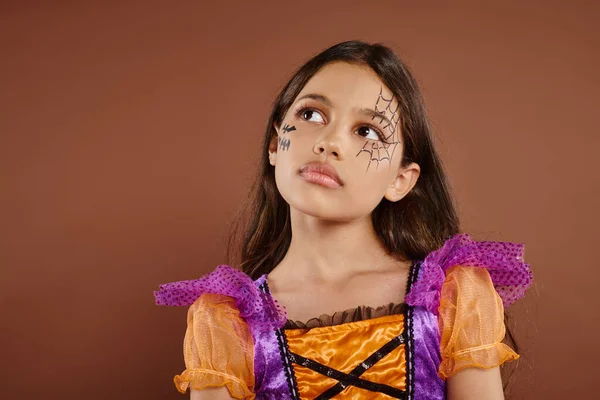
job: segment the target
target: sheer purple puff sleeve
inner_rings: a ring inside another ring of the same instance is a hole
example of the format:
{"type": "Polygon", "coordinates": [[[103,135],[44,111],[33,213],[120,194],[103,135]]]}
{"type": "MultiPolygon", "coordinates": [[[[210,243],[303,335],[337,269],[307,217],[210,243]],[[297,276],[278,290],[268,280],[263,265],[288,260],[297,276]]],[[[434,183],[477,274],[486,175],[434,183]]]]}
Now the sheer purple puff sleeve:
{"type": "Polygon", "coordinates": [[[407,304],[414,306],[422,306],[437,315],[440,302],[440,294],[448,269],[457,265],[487,268],[495,288],[506,307],[522,297],[533,281],[533,275],[529,265],[523,262],[524,244],[505,242],[474,241],[466,234],[458,234],[445,242],[441,248],[429,254],[422,262],[418,280],[413,285],[406,299],[407,304]]]}
{"type": "Polygon", "coordinates": [[[278,303],[271,299],[257,287],[248,275],[227,265],[219,265],[212,273],[198,279],[173,282],[160,285],[159,290],[154,292],[155,299],[157,305],[176,306],[190,306],[203,293],[221,294],[233,298],[241,316],[254,331],[266,331],[279,328],[284,325],[286,318],[285,311],[278,303]]]}

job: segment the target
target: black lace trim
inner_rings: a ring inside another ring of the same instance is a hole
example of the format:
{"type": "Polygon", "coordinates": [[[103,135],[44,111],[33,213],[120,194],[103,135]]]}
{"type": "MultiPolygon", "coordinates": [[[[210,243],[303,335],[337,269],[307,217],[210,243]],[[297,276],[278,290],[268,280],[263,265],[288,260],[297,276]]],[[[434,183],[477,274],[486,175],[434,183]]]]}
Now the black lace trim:
{"type": "MultiPolygon", "coordinates": [[[[405,327],[404,332],[407,338],[405,346],[406,362],[406,390],[407,400],[412,400],[414,397],[414,380],[415,374],[414,351],[414,337],[413,314],[413,306],[408,306],[405,311],[405,327]]],[[[413,283],[417,280],[421,263],[414,263],[410,271],[409,276],[406,294],[410,293],[413,283]]]]}
{"type": "MultiPolygon", "coordinates": [[[[290,353],[285,333],[282,329],[277,329],[275,332],[286,379],[288,386],[289,392],[291,396],[290,400],[299,400],[300,398],[290,353]]],[[[259,288],[265,292],[270,296],[270,291],[266,282],[259,287],[259,288]]]]}

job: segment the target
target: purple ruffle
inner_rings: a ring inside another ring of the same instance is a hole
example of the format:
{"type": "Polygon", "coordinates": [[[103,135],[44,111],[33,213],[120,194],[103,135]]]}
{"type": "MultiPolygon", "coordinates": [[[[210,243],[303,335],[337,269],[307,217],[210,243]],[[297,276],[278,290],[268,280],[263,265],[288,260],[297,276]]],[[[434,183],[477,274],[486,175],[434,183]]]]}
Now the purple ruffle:
{"type": "Polygon", "coordinates": [[[458,234],[444,243],[443,247],[429,254],[422,263],[418,280],[413,284],[410,292],[406,297],[405,302],[412,306],[424,306],[431,312],[437,315],[440,301],[440,294],[445,278],[446,271],[451,267],[459,265],[480,267],[488,269],[495,288],[506,307],[522,297],[527,289],[532,284],[533,276],[530,266],[523,261],[524,247],[521,243],[474,241],[466,234],[458,234]]]}
{"type": "Polygon", "coordinates": [[[266,331],[280,328],[285,324],[286,316],[284,309],[272,298],[260,290],[248,275],[227,265],[219,265],[213,272],[199,279],[173,282],[160,285],[159,290],[154,292],[155,300],[157,305],[176,306],[191,306],[201,294],[206,293],[226,295],[233,298],[236,306],[240,312],[240,316],[249,324],[251,331],[266,331]]]}

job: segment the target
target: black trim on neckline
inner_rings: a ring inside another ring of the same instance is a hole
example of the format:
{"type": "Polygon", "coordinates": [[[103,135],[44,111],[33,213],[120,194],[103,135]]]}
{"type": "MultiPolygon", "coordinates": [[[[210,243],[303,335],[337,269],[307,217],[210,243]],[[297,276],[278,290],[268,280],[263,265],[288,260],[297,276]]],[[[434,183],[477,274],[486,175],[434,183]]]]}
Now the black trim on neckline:
{"type": "MultiPolygon", "coordinates": [[[[291,397],[290,400],[299,400],[300,398],[295,374],[290,355],[289,347],[287,341],[284,330],[280,328],[275,330],[275,333],[286,379],[286,383],[288,384],[288,389],[291,397]]],[[[259,286],[259,289],[263,291],[273,300],[266,279],[265,282],[259,286]]]]}
{"type": "MultiPolygon", "coordinates": [[[[412,400],[414,397],[414,381],[415,377],[414,342],[414,331],[413,318],[414,306],[407,306],[405,314],[405,331],[407,339],[405,344],[406,366],[406,390],[407,400],[412,400]]],[[[409,293],[412,287],[413,283],[417,281],[421,265],[421,262],[413,263],[410,273],[407,288],[407,294],[409,293]]]]}

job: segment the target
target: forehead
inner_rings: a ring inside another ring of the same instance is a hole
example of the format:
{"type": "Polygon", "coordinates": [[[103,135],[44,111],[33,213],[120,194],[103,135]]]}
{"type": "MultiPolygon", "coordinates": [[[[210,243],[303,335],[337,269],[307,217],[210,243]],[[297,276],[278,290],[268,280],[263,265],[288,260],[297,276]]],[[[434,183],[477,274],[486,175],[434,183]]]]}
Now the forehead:
{"type": "Polygon", "coordinates": [[[308,93],[324,95],[329,98],[332,102],[334,106],[359,108],[363,107],[368,108],[372,108],[381,94],[384,98],[388,99],[392,98],[392,93],[384,84],[376,73],[366,66],[350,64],[343,62],[334,62],[325,66],[310,79],[299,94],[298,98],[308,93]]]}

